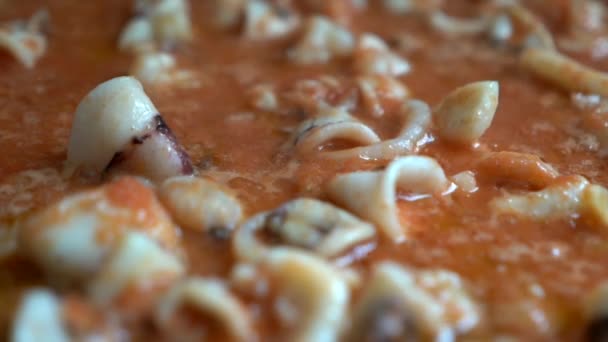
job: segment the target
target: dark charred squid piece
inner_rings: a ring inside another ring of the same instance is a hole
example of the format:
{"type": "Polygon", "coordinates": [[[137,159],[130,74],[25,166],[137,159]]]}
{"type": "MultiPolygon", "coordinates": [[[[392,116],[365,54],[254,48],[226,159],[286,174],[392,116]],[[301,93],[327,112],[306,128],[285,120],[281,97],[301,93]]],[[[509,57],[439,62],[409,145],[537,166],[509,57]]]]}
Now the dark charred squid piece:
{"type": "Polygon", "coordinates": [[[77,108],[73,124],[68,151],[67,167],[89,174],[104,176],[111,176],[117,174],[132,174],[142,176],[157,182],[173,176],[193,174],[193,168],[189,157],[146,94],[138,81],[129,77],[119,77],[103,83],[86,96],[77,108]]]}

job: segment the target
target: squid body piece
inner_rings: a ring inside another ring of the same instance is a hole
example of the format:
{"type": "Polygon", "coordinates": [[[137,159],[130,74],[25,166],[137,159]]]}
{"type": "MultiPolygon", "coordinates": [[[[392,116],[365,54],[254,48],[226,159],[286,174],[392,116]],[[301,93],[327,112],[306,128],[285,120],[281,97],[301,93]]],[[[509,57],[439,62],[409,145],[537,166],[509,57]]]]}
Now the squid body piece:
{"type": "Polygon", "coordinates": [[[384,171],[374,171],[356,172],[339,175],[329,182],[327,189],[328,194],[331,199],[359,216],[376,224],[386,237],[395,242],[399,242],[407,238],[408,228],[401,225],[396,204],[397,199],[396,194],[398,188],[419,194],[437,195],[446,192],[452,184],[447,178],[441,166],[432,158],[420,156],[407,156],[396,159],[388,165],[384,171]]]}
{"type": "Polygon", "coordinates": [[[483,81],[468,84],[455,90],[447,96],[439,105],[435,111],[434,115],[440,137],[452,142],[467,144],[475,143],[485,132],[490,127],[497,109],[499,93],[499,83],[496,81],[483,81]]]}
{"type": "Polygon", "coordinates": [[[155,106],[144,92],[141,83],[131,77],[118,77],[103,83],[90,92],[80,103],[75,114],[68,149],[67,167],[100,176],[103,172],[126,172],[144,176],[157,182],[172,176],[190,174],[194,171],[190,159],[162,118],[155,106]]]}

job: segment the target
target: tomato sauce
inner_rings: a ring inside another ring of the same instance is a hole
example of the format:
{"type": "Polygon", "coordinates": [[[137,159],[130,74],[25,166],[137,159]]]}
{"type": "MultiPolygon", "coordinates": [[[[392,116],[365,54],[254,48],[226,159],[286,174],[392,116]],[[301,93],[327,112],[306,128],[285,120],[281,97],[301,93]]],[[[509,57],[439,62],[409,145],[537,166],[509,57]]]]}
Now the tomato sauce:
{"type": "MultiPolygon", "coordinates": [[[[528,340],[580,340],[586,326],[581,317],[581,306],[586,294],[608,277],[608,232],[575,220],[554,220],[544,222],[495,216],[489,205],[490,200],[516,188],[482,182],[478,191],[469,194],[459,193],[447,199],[428,198],[398,202],[401,221],[415,228],[409,240],[398,245],[381,239],[371,244],[371,251],[355,260],[353,266],[365,274],[381,259],[420,268],[443,268],[456,272],[467,282],[486,313],[481,325],[469,334],[470,338],[515,337],[528,340]]],[[[324,197],[323,185],[337,173],[383,167],[387,162],[360,161],[332,162],[312,159],[297,162],[280,148],[290,136],[286,128],[295,128],[303,119],[296,108],[285,108],[285,114],[268,113],[251,108],[247,93],[255,84],[268,83],[287,88],[297,80],[331,75],[351,82],[353,75],[350,65],[338,58],[325,65],[295,66],[284,59],[285,50],[294,43],[293,37],[270,42],[251,42],[234,32],[213,27],[210,1],[192,1],[194,40],[175,52],[181,67],[194,71],[200,82],[199,88],[147,87],[146,91],[192,159],[200,174],[223,178],[244,203],[247,215],[274,208],[290,199],[302,196],[324,197]]],[[[453,89],[472,81],[498,80],[500,84],[499,107],[491,126],[476,147],[460,147],[437,140],[423,147],[421,154],[435,157],[449,175],[472,169],[487,151],[514,151],[536,154],[564,175],[577,174],[607,187],[606,161],[572,135],[582,118],[567,94],[519,69],[516,54],[496,47],[480,37],[446,37],[432,31],[422,19],[394,15],[372,2],[368,9],[354,14],[348,26],[354,33],[373,32],[390,42],[404,33],[420,42],[420,47],[405,54],[414,69],[401,79],[413,95],[434,107],[453,89]]],[[[32,70],[26,70],[8,55],[0,54],[0,184],[13,184],[21,171],[62,168],[73,114],[79,101],[98,83],[128,72],[130,57],[116,49],[117,36],[131,13],[130,3],[118,0],[98,1],[8,1],[0,1],[0,22],[25,17],[41,7],[47,7],[51,15],[52,27],[47,53],[32,70]]],[[[183,241],[192,274],[227,277],[235,261],[229,241],[184,230],[183,241]]],[[[15,256],[0,261],[0,334],[7,332],[17,300],[25,288],[46,283],[34,266],[15,256]]],[[[63,188],[44,183],[29,190],[28,208],[38,208],[76,190],[92,185],[84,181],[73,181],[63,188]]],[[[356,109],[354,114],[386,138],[395,135],[395,112],[377,120],[356,109]]],[[[532,6],[555,30],[559,22],[559,10],[550,6],[532,6]]],[[[478,2],[450,2],[447,11],[459,16],[474,13],[478,2]]],[[[260,313],[255,319],[262,340],[273,328],[260,313]]],[[[584,63],[600,69],[608,67],[606,62],[575,55],[584,63]]],[[[0,190],[0,206],[9,206],[16,193],[0,190]]],[[[147,329],[144,323],[132,329],[147,329]]]]}

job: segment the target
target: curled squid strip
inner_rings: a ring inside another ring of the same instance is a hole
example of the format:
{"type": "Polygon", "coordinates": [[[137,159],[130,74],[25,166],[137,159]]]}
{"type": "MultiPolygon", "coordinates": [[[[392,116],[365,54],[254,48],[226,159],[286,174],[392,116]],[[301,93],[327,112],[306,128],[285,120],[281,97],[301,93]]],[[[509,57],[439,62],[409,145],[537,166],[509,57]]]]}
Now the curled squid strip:
{"type": "Polygon", "coordinates": [[[95,303],[106,305],[114,303],[124,303],[134,299],[134,294],[138,295],[140,291],[150,293],[154,290],[162,291],[175,281],[185,274],[185,267],[178,257],[162,247],[159,243],[143,233],[136,231],[127,231],[122,236],[100,269],[90,281],[88,288],[88,293],[95,303]]]}
{"type": "Polygon", "coordinates": [[[434,116],[438,131],[440,137],[449,141],[464,144],[471,144],[476,142],[485,132],[490,126],[494,117],[498,105],[499,89],[499,85],[497,81],[485,81],[471,83],[456,89],[443,99],[434,112],[434,116]]]}
{"type": "Polygon", "coordinates": [[[28,69],[33,68],[37,61],[45,54],[47,46],[47,38],[45,32],[50,20],[47,10],[40,10],[33,15],[28,21],[15,21],[4,25],[0,25],[0,50],[5,50],[11,54],[15,59],[28,69]]]}
{"type": "Polygon", "coordinates": [[[187,0],[140,0],[136,2],[136,14],[126,26],[120,35],[118,45],[121,50],[134,51],[150,50],[155,48],[171,46],[192,39],[192,31],[190,17],[190,11],[187,0]]]}
{"type": "Polygon", "coordinates": [[[400,56],[390,50],[387,44],[379,37],[373,34],[366,33],[361,36],[358,41],[353,54],[354,63],[354,67],[357,72],[364,75],[379,75],[400,76],[408,73],[411,69],[409,62],[400,56]]]}
{"type": "Polygon", "coordinates": [[[291,140],[291,145],[295,145],[296,151],[301,154],[311,153],[318,151],[321,146],[333,140],[340,139],[355,143],[366,145],[372,144],[380,142],[380,139],[373,130],[366,125],[360,122],[341,109],[330,108],[326,108],[321,111],[320,116],[304,122],[296,130],[291,140]]]}
{"type": "Polygon", "coordinates": [[[218,280],[193,277],[176,283],[158,302],[155,312],[155,319],[158,325],[167,336],[174,336],[178,334],[182,336],[190,336],[194,340],[204,328],[188,322],[187,318],[181,318],[180,309],[187,308],[191,311],[199,312],[221,324],[229,336],[235,341],[250,341],[255,340],[255,332],[251,325],[251,320],[246,310],[236,297],[229,292],[224,283],[218,280]]]}
{"type": "Polygon", "coordinates": [[[160,187],[159,192],[160,199],[176,221],[182,227],[197,231],[205,231],[227,236],[236,228],[243,216],[243,210],[237,197],[228,189],[212,181],[200,178],[185,176],[181,176],[167,179],[160,187]]]}
{"type": "Polygon", "coordinates": [[[495,184],[508,183],[512,183],[535,189],[542,189],[554,182],[559,175],[558,171],[554,169],[551,165],[541,160],[541,158],[533,154],[505,151],[491,152],[480,160],[477,164],[477,169],[481,180],[488,181],[495,184]]]}
{"type": "Polygon", "coordinates": [[[141,84],[132,77],[118,77],[103,83],[90,92],[79,104],[74,117],[67,155],[67,165],[69,169],[99,176],[105,173],[130,173],[144,176],[157,182],[172,176],[190,174],[193,170],[190,159],[160,115],[154,105],[144,92],[141,84]]]}
{"type": "Polygon", "coordinates": [[[435,340],[442,336],[464,333],[476,326],[481,318],[478,306],[469,296],[458,274],[443,270],[421,271],[410,270],[390,262],[384,262],[375,266],[371,279],[365,288],[362,296],[355,306],[350,329],[345,339],[349,341],[396,341],[435,340]]]}
{"type": "Polygon", "coordinates": [[[487,18],[483,17],[468,19],[452,17],[446,14],[442,11],[435,11],[429,16],[430,25],[437,31],[450,35],[473,35],[485,33],[489,25],[487,18]]]}
{"type": "Polygon", "coordinates": [[[193,74],[188,71],[178,69],[175,58],[170,54],[162,52],[157,52],[147,51],[138,53],[131,66],[129,73],[131,75],[144,84],[153,84],[186,83],[193,80],[193,74]]]}
{"type": "Polygon", "coordinates": [[[357,121],[345,113],[341,115],[335,114],[331,116],[326,115],[303,123],[297,131],[291,141],[295,144],[296,151],[302,155],[315,153],[316,156],[338,160],[357,158],[368,160],[389,160],[401,155],[415,153],[427,132],[431,122],[431,115],[429,107],[423,101],[411,100],[403,104],[399,112],[402,117],[403,127],[397,137],[381,141],[374,131],[364,124],[357,121]],[[331,151],[319,151],[321,147],[338,139],[363,145],[361,146],[331,151]]]}
{"type": "Polygon", "coordinates": [[[520,62],[523,68],[540,78],[556,85],[567,91],[608,96],[608,76],[607,74],[583,65],[576,61],[555,51],[545,49],[529,48],[524,51],[520,58],[520,62]]]}
{"type": "Polygon", "coordinates": [[[40,341],[57,342],[67,342],[71,340],[69,335],[62,322],[61,303],[55,294],[46,289],[32,289],[25,293],[15,317],[12,328],[11,341],[16,342],[36,342],[40,341]]]}
{"type": "Polygon", "coordinates": [[[542,220],[558,218],[562,218],[577,214],[580,210],[582,205],[582,196],[589,183],[586,179],[580,176],[565,176],[558,179],[554,182],[540,191],[532,192],[520,195],[507,195],[503,197],[492,200],[490,206],[499,214],[505,214],[521,216],[534,220],[542,220]]]}
{"type": "Polygon", "coordinates": [[[327,186],[327,193],[331,199],[355,214],[377,225],[386,237],[394,242],[400,242],[407,239],[409,227],[403,226],[400,222],[396,203],[398,189],[417,194],[432,195],[440,195],[449,190],[451,184],[440,165],[433,158],[420,156],[408,156],[395,159],[382,171],[370,171],[349,173],[336,176],[327,186]]]}
{"type": "Polygon", "coordinates": [[[348,285],[336,269],[326,262],[314,255],[286,248],[275,248],[263,260],[261,267],[268,275],[270,283],[276,286],[277,297],[275,297],[276,308],[284,308],[284,312],[279,309],[278,316],[279,320],[285,328],[286,334],[292,341],[336,341],[344,320],[350,296],[348,285]]]}
{"type": "Polygon", "coordinates": [[[370,239],[375,235],[375,228],[370,224],[361,220],[347,212],[331,205],[314,199],[295,199],[272,211],[256,215],[241,225],[235,236],[234,243],[234,250],[239,258],[250,261],[258,261],[271,251],[271,247],[264,243],[262,238],[256,236],[259,230],[287,245],[313,251],[320,256],[328,258],[334,257],[344,252],[355,245],[370,239]]]}
{"type": "Polygon", "coordinates": [[[52,279],[70,283],[75,282],[81,283],[88,280],[99,271],[103,264],[121,241],[125,232],[131,230],[141,232],[173,254],[179,254],[179,236],[175,227],[152,191],[134,178],[123,178],[99,188],[68,196],[59,202],[26,217],[18,228],[18,249],[40,266],[52,279]]]}
{"type": "Polygon", "coordinates": [[[522,45],[526,48],[536,48],[550,50],[555,50],[555,44],[552,35],[540,18],[539,18],[524,6],[517,4],[506,5],[503,12],[511,18],[512,23],[521,27],[528,33],[522,45]]]}
{"type": "Polygon", "coordinates": [[[325,17],[321,16],[313,16],[305,22],[303,34],[296,46],[288,51],[288,58],[292,61],[299,64],[306,64],[325,63],[335,57],[342,57],[351,55],[355,45],[355,40],[352,33],[325,17]]]}

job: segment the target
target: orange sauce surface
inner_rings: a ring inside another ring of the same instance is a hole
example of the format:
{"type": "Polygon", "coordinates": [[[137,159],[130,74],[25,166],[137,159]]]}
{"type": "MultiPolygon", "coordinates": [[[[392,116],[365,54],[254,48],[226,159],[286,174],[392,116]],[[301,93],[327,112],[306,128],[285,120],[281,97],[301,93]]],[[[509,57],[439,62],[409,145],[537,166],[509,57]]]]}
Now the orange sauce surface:
{"type": "MultiPolygon", "coordinates": [[[[414,228],[410,239],[400,245],[378,240],[371,251],[359,256],[351,255],[354,267],[366,274],[378,260],[391,260],[418,268],[442,268],[454,271],[467,281],[485,313],[483,323],[469,336],[483,338],[511,336],[532,340],[580,340],[585,326],[580,317],[583,297],[602,280],[608,280],[608,233],[572,219],[546,222],[494,217],[487,203],[492,199],[514,189],[500,185],[481,183],[477,192],[452,196],[450,200],[430,198],[399,202],[400,219],[414,228]]],[[[175,53],[181,66],[196,72],[202,82],[200,88],[150,87],[145,89],[202,174],[227,174],[227,185],[236,191],[249,215],[275,208],[287,200],[301,196],[324,197],[322,185],[337,173],[385,166],[386,162],[331,162],[307,159],[294,168],[287,161],[293,157],[280,154],[282,144],[290,137],[284,128],[293,128],[303,119],[295,107],[284,116],[252,109],[246,93],[256,83],[270,83],[286,88],[296,80],[331,75],[351,82],[354,75],[350,65],[339,59],[325,65],[293,66],[283,56],[293,39],[265,42],[250,42],[235,33],[212,27],[210,1],[191,1],[195,40],[175,53]]],[[[406,55],[414,70],[400,79],[410,88],[412,95],[434,106],[454,88],[473,81],[494,79],[500,82],[499,108],[492,124],[476,148],[459,147],[436,141],[426,146],[420,153],[436,158],[448,175],[471,169],[486,151],[516,151],[536,154],[564,175],[578,174],[604,186],[608,185],[607,163],[595,153],[569,146],[573,130],[582,119],[566,93],[535,78],[518,67],[515,55],[498,49],[479,38],[446,38],[431,31],[421,19],[398,17],[374,5],[353,17],[350,26],[353,32],[374,32],[388,41],[405,32],[420,39],[423,47],[406,55]]],[[[93,1],[9,1],[0,1],[0,21],[25,17],[45,5],[51,13],[52,27],[48,52],[31,71],[25,69],[5,54],[0,57],[0,185],[13,181],[15,176],[24,170],[48,168],[62,169],[72,117],[78,103],[96,84],[127,72],[131,58],[117,50],[116,38],[130,14],[130,2],[119,0],[93,1]]],[[[226,277],[235,262],[229,242],[185,230],[183,241],[192,274],[226,277]]],[[[35,267],[16,256],[0,262],[0,333],[8,329],[12,313],[23,289],[46,283],[35,267]]],[[[65,189],[37,187],[29,200],[36,209],[89,184],[75,182],[65,189]]],[[[386,138],[396,134],[394,112],[378,120],[355,110],[355,115],[386,138]]],[[[559,23],[559,8],[534,7],[552,26],[559,23]]],[[[262,336],[272,336],[272,323],[262,312],[255,319],[262,336]]],[[[449,11],[456,14],[470,13],[476,2],[450,2],[449,11]]],[[[0,207],[8,205],[14,194],[0,192],[0,207]]],[[[582,61],[601,69],[608,65],[579,56],[582,61]]],[[[147,329],[144,323],[132,329],[147,329]]]]}

